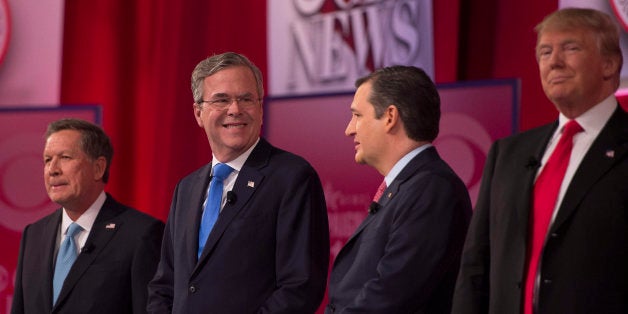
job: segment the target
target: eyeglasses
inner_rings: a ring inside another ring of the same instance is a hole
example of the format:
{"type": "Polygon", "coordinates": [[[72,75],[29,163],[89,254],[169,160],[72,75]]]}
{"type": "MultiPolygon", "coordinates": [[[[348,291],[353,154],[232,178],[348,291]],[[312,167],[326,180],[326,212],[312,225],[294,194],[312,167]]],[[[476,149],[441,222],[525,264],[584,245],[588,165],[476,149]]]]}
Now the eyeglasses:
{"type": "Polygon", "coordinates": [[[250,96],[242,96],[240,97],[220,97],[208,100],[202,100],[197,104],[207,103],[214,109],[223,110],[229,107],[234,101],[243,108],[250,108],[257,104],[261,99],[250,96]]]}

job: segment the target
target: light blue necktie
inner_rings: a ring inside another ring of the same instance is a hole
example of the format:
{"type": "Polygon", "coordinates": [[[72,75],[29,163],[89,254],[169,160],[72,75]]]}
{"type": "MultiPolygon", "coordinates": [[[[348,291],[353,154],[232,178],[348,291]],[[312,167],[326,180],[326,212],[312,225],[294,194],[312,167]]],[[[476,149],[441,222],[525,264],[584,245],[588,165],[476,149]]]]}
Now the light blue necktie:
{"type": "Polygon", "coordinates": [[[65,237],[60,246],[55,266],[55,270],[53,280],[53,305],[55,304],[63,285],[65,279],[78,255],[74,238],[77,233],[83,230],[81,226],[73,222],[69,226],[65,237]]]}
{"type": "Polygon", "coordinates": [[[197,257],[200,258],[201,255],[208,237],[219,215],[222,202],[223,188],[223,180],[234,170],[229,166],[223,163],[219,163],[214,166],[212,178],[210,184],[207,200],[206,200],[199,232],[199,241],[197,257]]]}

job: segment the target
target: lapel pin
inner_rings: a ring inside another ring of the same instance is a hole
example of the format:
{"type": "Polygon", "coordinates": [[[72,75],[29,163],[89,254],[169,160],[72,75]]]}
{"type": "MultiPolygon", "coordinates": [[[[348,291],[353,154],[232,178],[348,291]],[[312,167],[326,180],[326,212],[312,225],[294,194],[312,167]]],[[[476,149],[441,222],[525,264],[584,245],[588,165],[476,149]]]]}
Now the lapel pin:
{"type": "Polygon", "coordinates": [[[247,186],[251,188],[254,188],[255,184],[253,181],[248,181],[247,186]]]}
{"type": "Polygon", "coordinates": [[[605,154],[606,156],[606,157],[610,158],[614,158],[615,152],[614,150],[607,150],[605,154]]]}
{"type": "Polygon", "coordinates": [[[110,223],[106,225],[105,228],[108,229],[115,229],[115,223],[110,223]]]}
{"type": "Polygon", "coordinates": [[[390,191],[387,195],[388,198],[390,199],[391,198],[393,193],[391,192],[390,191]]]}

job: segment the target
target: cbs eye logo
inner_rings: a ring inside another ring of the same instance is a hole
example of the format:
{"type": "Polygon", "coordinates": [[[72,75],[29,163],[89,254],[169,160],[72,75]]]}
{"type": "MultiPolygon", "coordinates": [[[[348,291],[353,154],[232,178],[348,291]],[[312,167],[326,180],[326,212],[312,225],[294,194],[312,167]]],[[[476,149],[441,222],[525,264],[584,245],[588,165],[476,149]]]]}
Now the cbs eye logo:
{"type": "Polygon", "coordinates": [[[623,28],[624,31],[628,31],[628,6],[626,6],[625,1],[619,0],[612,0],[610,1],[613,12],[623,28]]]}

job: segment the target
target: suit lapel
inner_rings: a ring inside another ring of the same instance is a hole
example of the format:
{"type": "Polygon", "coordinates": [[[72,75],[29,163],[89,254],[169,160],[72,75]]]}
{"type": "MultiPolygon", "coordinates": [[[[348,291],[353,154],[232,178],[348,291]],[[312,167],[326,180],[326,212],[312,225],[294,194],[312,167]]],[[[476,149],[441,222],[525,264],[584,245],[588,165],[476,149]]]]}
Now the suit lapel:
{"type": "Polygon", "coordinates": [[[259,170],[266,166],[270,157],[272,146],[262,138],[259,142],[254,149],[240,171],[237,178],[232,191],[236,194],[236,201],[232,204],[226,204],[221,212],[215,225],[209,235],[203,252],[193,272],[193,276],[197,273],[206,259],[208,259],[217,243],[233,220],[242,210],[244,206],[249,200],[262,183],[264,176],[259,170]]]}
{"type": "Polygon", "coordinates": [[[202,205],[207,195],[207,190],[209,185],[211,170],[211,162],[201,170],[196,181],[198,184],[193,184],[189,187],[190,191],[190,198],[185,200],[180,201],[187,205],[180,206],[183,208],[191,208],[185,214],[184,221],[185,221],[184,225],[193,227],[184,228],[184,234],[182,239],[183,243],[186,247],[185,252],[188,252],[187,257],[188,267],[185,269],[194,269],[197,264],[198,241],[200,225],[203,211],[202,205]]]}
{"type": "Polygon", "coordinates": [[[387,187],[378,202],[380,206],[378,211],[375,213],[369,213],[367,217],[362,222],[347,241],[341,250],[337,254],[334,264],[336,264],[341,258],[344,253],[351,243],[355,241],[366,227],[373,221],[377,219],[378,215],[382,215],[381,211],[385,211],[387,205],[397,194],[401,185],[425,164],[440,158],[434,147],[430,147],[425,150],[413,158],[402,170],[393,181],[389,187],[387,187]]]}
{"type": "Polygon", "coordinates": [[[533,189],[535,181],[545,150],[550,139],[555,130],[558,126],[558,121],[543,127],[539,130],[538,134],[531,134],[533,141],[530,146],[522,149],[521,152],[527,152],[531,151],[533,155],[517,154],[520,159],[514,161],[514,166],[525,168],[524,172],[526,175],[524,180],[513,180],[517,185],[520,181],[522,186],[513,186],[512,190],[520,192],[514,194],[517,199],[513,199],[512,203],[515,208],[518,222],[515,226],[519,226],[519,233],[527,243],[529,219],[530,212],[532,207],[533,189]]]}
{"type": "Polygon", "coordinates": [[[113,237],[118,229],[122,227],[122,222],[117,217],[123,209],[108,195],[104,204],[97,216],[91,230],[82,252],[80,253],[67,276],[60,292],[57,304],[59,304],[70,292],[86,271],[107,245],[113,237]]]}
{"type": "Polygon", "coordinates": [[[341,249],[336,256],[334,263],[334,265],[338,263],[342,258],[342,257],[345,253],[346,249],[347,251],[349,246],[350,247],[352,242],[356,241],[356,240],[361,233],[366,227],[368,225],[374,220],[376,219],[376,212],[375,214],[371,213],[370,212],[354,232],[352,235],[341,249]]]}
{"type": "Polygon", "coordinates": [[[628,116],[619,106],[587,152],[567,189],[554,223],[551,228],[552,231],[560,227],[575,211],[578,205],[587,192],[602,176],[613,168],[616,164],[625,159],[628,151],[628,130],[625,125],[628,125],[628,116]]]}
{"type": "Polygon", "coordinates": [[[55,217],[49,220],[45,227],[43,234],[44,236],[44,248],[47,252],[45,258],[39,262],[43,264],[42,267],[48,269],[47,276],[43,278],[44,282],[41,289],[47,289],[43,294],[45,303],[48,308],[52,308],[52,294],[53,288],[54,264],[56,260],[55,250],[59,228],[61,224],[61,214],[63,209],[58,209],[55,213],[55,217]]]}

